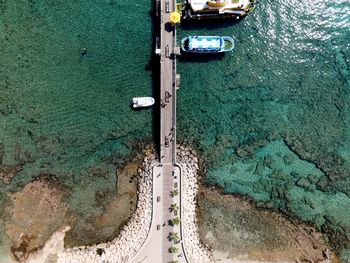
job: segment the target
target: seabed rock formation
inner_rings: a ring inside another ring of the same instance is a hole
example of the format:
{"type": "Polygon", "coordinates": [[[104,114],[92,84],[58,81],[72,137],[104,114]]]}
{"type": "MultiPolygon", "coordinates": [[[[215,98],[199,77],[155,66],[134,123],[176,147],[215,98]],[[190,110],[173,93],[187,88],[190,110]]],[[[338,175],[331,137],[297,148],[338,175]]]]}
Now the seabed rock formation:
{"type": "Polygon", "coordinates": [[[190,263],[194,263],[198,262],[205,263],[214,262],[211,254],[208,248],[201,242],[199,234],[196,213],[197,196],[198,188],[197,177],[199,170],[198,160],[194,151],[188,148],[181,146],[178,156],[178,163],[182,170],[182,198],[183,202],[182,207],[183,212],[182,215],[182,224],[184,240],[184,244],[186,256],[190,263]]]}
{"type": "Polygon", "coordinates": [[[64,247],[70,247],[95,244],[108,241],[118,236],[122,228],[129,220],[135,211],[137,202],[137,171],[143,160],[143,154],[139,153],[118,170],[117,176],[105,174],[104,165],[92,166],[93,171],[81,180],[82,184],[78,185],[54,175],[44,174],[35,175],[35,179],[27,183],[18,182],[16,187],[12,186],[9,191],[4,194],[0,204],[4,212],[0,216],[0,226],[2,234],[0,238],[1,247],[0,256],[0,262],[13,262],[13,260],[22,261],[26,260],[30,254],[42,248],[54,232],[59,230],[61,226],[69,225],[70,229],[64,236],[64,247]]]}
{"type": "MultiPolygon", "coordinates": [[[[109,242],[88,246],[84,246],[69,248],[63,248],[65,232],[69,231],[69,226],[62,226],[59,230],[55,232],[42,248],[29,256],[25,262],[30,263],[55,262],[60,263],[101,262],[105,263],[110,262],[121,263],[125,263],[132,259],[141,248],[147,237],[150,228],[152,217],[152,169],[157,163],[154,153],[149,152],[139,170],[138,189],[138,201],[136,211],[131,219],[116,238],[109,242]]],[[[180,164],[182,168],[184,184],[183,186],[185,211],[183,221],[184,245],[186,249],[186,255],[190,260],[190,262],[213,262],[209,250],[200,242],[197,226],[197,220],[195,215],[196,205],[196,196],[198,189],[196,176],[198,169],[198,161],[191,150],[182,146],[179,156],[180,164]]]]}
{"type": "Polygon", "coordinates": [[[247,197],[224,194],[222,190],[214,187],[201,187],[199,191],[198,202],[199,228],[200,236],[201,240],[211,248],[216,262],[224,262],[228,263],[237,262],[338,262],[321,233],[312,226],[296,221],[288,219],[277,213],[262,209],[256,209],[252,200],[248,200],[247,197]]]}
{"type": "MultiPolygon", "coordinates": [[[[297,225],[278,215],[267,211],[258,211],[246,200],[229,195],[223,195],[213,188],[200,188],[198,184],[199,162],[194,151],[179,145],[178,162],[182,172],[182,190],[183,204],[182,225],[183,242],[187,259],[192,263],[209,263],[219,259],[226,263],[239,262],[293,262],[297,261],[316,262],[337,262],[320,234],[312,227],[304,225],[297,225]],[[235,234],[240,233],[230,240],[226,239],[232,234],[231,224],[235,224],[234,230],[235,234]],[[199,206],[197,211],[197,201],[199,206]]],[[[149,149],[144,152],[146,156],[138,170],[138,197],[137,208],[128,224],[124,226],[119,235],[111,241],[88,246],[83,246],[68,248],[64,248],[64,239],[71,226],[64,224],[59,228],[41,248],[28,256],[18,259],[27,263],[41,263],[45,262],[60,263],[128,263],[142,247],[148,235],[152,218],[152,171],[154,166],[158,164],[153,150],[149,149]]]]}
{"type": "Polygon", "coordinates": [[[34,181],[27,184],[21,191],[8,194],[9,204],[6,209],[7,224],[5,226],[5,231],[7,235],[12,242],[11,251],[13,255],[17,260],[22,261],[28,257],[29,253],[44,245],[47,239],[61,226],[65,224],[73,224],[74,219],[69,211],[68,204],[64,201],[64,197],[67,190],[54,180],[46,176],[39,178],[34,181]]]}
{"type": "MultiPolygon", "coordinates": [[[[206,175],[205,183],[217,186],[223,189],[225,193],[246,195],[253,199],[257,207],[273,210],[292,218],[298,218],[304,222],[308,222],[316,226],[317,230],[325,234],[333,251],[340,255],[344,262],[350,262],[349,252],[350,244],[350,223],[349,219],[350,211],[350,199],[348,195],[333,188],[329,189],[331,179],[318,164],[305,159],[292,148],[285,140],[278,139],[270,141],[260,141],[237,148],[228,158],[214,168],[210,167],[206,175]]],[[[343,187],[348,187],[345,181],[343,187]]]]}
{"type": "Polygon", "coordinates": [[[139,251],[147,236],[151,224],[152,208],[152,183],[151,176],[153,166],[157,164],[154,154],[145,157],[143,164],[139,170],[138,193],[138,198],[137,209],[129,222],[123,229],[118,237],[109,242],[90,246],[83,246],[66,249],[57,252],[57,263],[102,262],[127,262],[139,251]]]}

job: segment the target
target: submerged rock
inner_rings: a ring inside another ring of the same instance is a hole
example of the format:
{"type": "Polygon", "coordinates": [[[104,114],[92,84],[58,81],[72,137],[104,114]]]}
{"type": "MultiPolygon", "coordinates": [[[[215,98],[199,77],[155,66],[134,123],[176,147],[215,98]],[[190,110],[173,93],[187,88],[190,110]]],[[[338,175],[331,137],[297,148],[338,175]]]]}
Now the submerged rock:
{"type": "Polygon", "coordinates": [[[308,188],[310,185],[310,184],[309,180],[303,177],[301,177],[296,183],[297,186],[304,188],[308,188]]]}
{"type": "Polygon", "coordinates": [[[47,179],[38,179],[25,185],[23,189],[17,192],[8,194],[8,202],[6,208],[6,219],[5,231],[7,235],[12,242],[11,250],[14,257],[18,260],[23,260],[33,251],[44,245],[47,239],[58,229],[64,224],[72,223],[74,219],[70,213],[67,203],[63,200],[67,190],[54,181],[47,179]]]}
{"type": "Polygon", "coordinates": [[[322,262],[320,261],[331,262],[334,256],[323,237],[315,228],[300,222],[290,220],[274,212],[263,210],[257,210],[253,204],[245,198],[222,194],[216,188],[206,188],[202,187],[200,193],[198,201],[200,218],[199,229],[201,237],[205,244],[211,247],[215,260],[228,263],[235,262],[239,262],[240,260],[256,262],[322,262]]]}
{"type": "Polygon", "coordinates": [[[0,178],[5,184],[9,184],[11,181],[13,177],[15,177],[18,172],[22,170],[22,166],[21,164],[13,165],[7,165],[4,164],[0,165],[0,178]]]}
{"type": "Polygon", "coordinates": [[[320,178],[316,184],[317,188],[322,191],[325,191],[330,181],[329,180],[326,176],[324,176],[320,177],[320,178]]]}

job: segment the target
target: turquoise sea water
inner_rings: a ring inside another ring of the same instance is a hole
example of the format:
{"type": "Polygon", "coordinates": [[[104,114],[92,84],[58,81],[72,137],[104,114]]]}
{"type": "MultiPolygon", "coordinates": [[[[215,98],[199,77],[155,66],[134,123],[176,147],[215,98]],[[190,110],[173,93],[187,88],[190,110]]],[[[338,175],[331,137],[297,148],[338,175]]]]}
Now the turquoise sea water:
{"type": "MultiPolygon", "coordinates": [[[[2,205],[7,191],[19,191],[21,186],[42,174],[54,175],[62,183],[70,188],[71,194],[67,201],[78,218],[78,229],[75,234],[80,242],[95,242],[84,236],[84,232],[93,231],[93,226],[89,218],[103,213],[104,208],[98,200],[97,195],[114,196],[116,187],[116,166],[121,165],[135,150],[141,140],[149,143],[152,139],[152,111],[134,112],[129,108],[132,96],[152,96],[151,72],[145,70],[151,54],[151,19],[149,13],[153,4],[149,1],[138,1],[130,10],[130,4],[124,1],[97,1],[93,0],[73,1],[49,1],[5,0],[0,2],[0,124],[1,172],[14,166],[21,168],[10,184],[0,183],[2,205]]],[[[2,208],[1,216],[3,220],[4,212],[2,208]]]]}
{"type": "MultiPolygon", "coordinates": [[[[326,233],[336,248],[343,252],[343,260],[347,263],[345,247],[349,246],[350,226],[350,139],[349,114],[350,5],[347,0],[285,1],[261,0],[253,14],[238,23],[204,24],[184,27],[179,30],[179,37],[189,34],[235,35],[238,41],[235,51],[215,60],[192,60],[180,59],[178,65],[181,76],[181,85],[178,95],[178,139],[189,142],[200,149],[208,164],[207,183],[222,186],[227,192],[245,194],[254,198],[260,206],[269,207],[314,223],[326,233]]],[[[104,209],[96,204],[95,194],[106,189],[112,191],[115,187],[115,169],[137,149],[138,142],[152,142],[152,111],[133,112],[129,106],[131,97],[152,95],[151,73],[148,69],[151,53],[151,1],[142,0],[132,4],[118,0],[41,1],[3,0],[0,4],[0,140],[3,151],[2,168],[16,165],[22,168],[8,185],[1,183],[2,202],[7,191],[15,191],[40,174],[52,174],[73,190],[68,201],[82,220],[104,209]],[[97,168],[103,175],[91,182],[91,175],[97,168]]]]}
{"type": "Polygon", "coordinates": [[[235,35],[238,41],[235,51],[218,60],[192,62],[185,59],[179,65],[182,81],[179,96],[179,136],[200,146],[207,160],[208,168],[206,184],[222,186],[226,192],[252,196],[259,206],[271,208],[316,224],[319,229],[323,230],[336,249],[342,250],[343,262],[350,262],[349,252],[341,249],[350,246],[350,164],[349,101],[350,75],[350,3],[346,1],[268,1],[260,1],[254,13],[239,23],[220,28],[210,23],[203,25],[201,30],[189,25],[181,34],[235,35]]]}

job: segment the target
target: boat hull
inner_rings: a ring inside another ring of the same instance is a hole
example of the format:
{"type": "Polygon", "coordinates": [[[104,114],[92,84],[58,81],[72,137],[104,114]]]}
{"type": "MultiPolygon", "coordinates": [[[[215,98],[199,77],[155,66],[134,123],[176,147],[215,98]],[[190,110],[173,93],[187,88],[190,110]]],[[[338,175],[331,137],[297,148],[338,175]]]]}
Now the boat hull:
{"type": "Polygon", "coordinates": [[[135,97],[137,98],[133,98],[132,102],[132,106],[134,109],[139,108],[144,108],[152,106],[155,102],[154,98],[150,97],[135,97]]]}
{"type": "Polygon", "coordinates": [[[221,2],[216,4],[213,0],[208,1],[204,0],[187,0],[187,4],[183,11],[183,19],[193,20],[212,19],[233,19],[235,20],[243,18],[254,10],[256,5],[256,0],[240,0],[243,4],[237,3],[237,6],[231,2],[232,0],[221,2]]]}
{"type": "Polygon", "coordinates": [[[181,50],[187,53],[208,54],[221,53],[231,51],[233,50],[235,45],[233,37],[226,36],[222,37],[216,36],[189,36],[181,39],[181,50]]]}

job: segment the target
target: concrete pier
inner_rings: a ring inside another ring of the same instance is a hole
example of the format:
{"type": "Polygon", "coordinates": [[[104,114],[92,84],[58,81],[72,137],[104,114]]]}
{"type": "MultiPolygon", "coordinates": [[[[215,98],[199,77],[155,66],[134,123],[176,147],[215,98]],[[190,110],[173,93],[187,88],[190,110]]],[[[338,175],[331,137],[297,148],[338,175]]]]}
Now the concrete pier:
{"type": "Polygon", "coordinates": [[[160,85],[159,89],[160,95],[160,133],[159,165],[154,168],[153,173],[153,208],[151,229],[148,237],[142,249],[132,261],[134,263],[169,263],[176,262],[187,263],[186,255],[183,247],[181,225],[181,216],[182,212],[181,201],[181,169],[176,164],[176,93],[180,81],[180,77],[176,71],[176,55],[179,54],[179,49],[176,44],[176,27],[170,23],[170,13],[176,11],[176,0],[163,0],[156,3],[160,23],[160,27],[158,48],[158,52],[160,59],[160,85]],[[169,241],[169,233],[175,233],[179,238],[179,242],[169,241]],[[176,218],[180,220],[180,224],[172,225],[170,221],[176,218]],[[175,211],[171,211],[170,207],[174,204],[178,207],[175,211]],[[177,196],[170,195],[174,190],[178,192],[177,196]]]}

